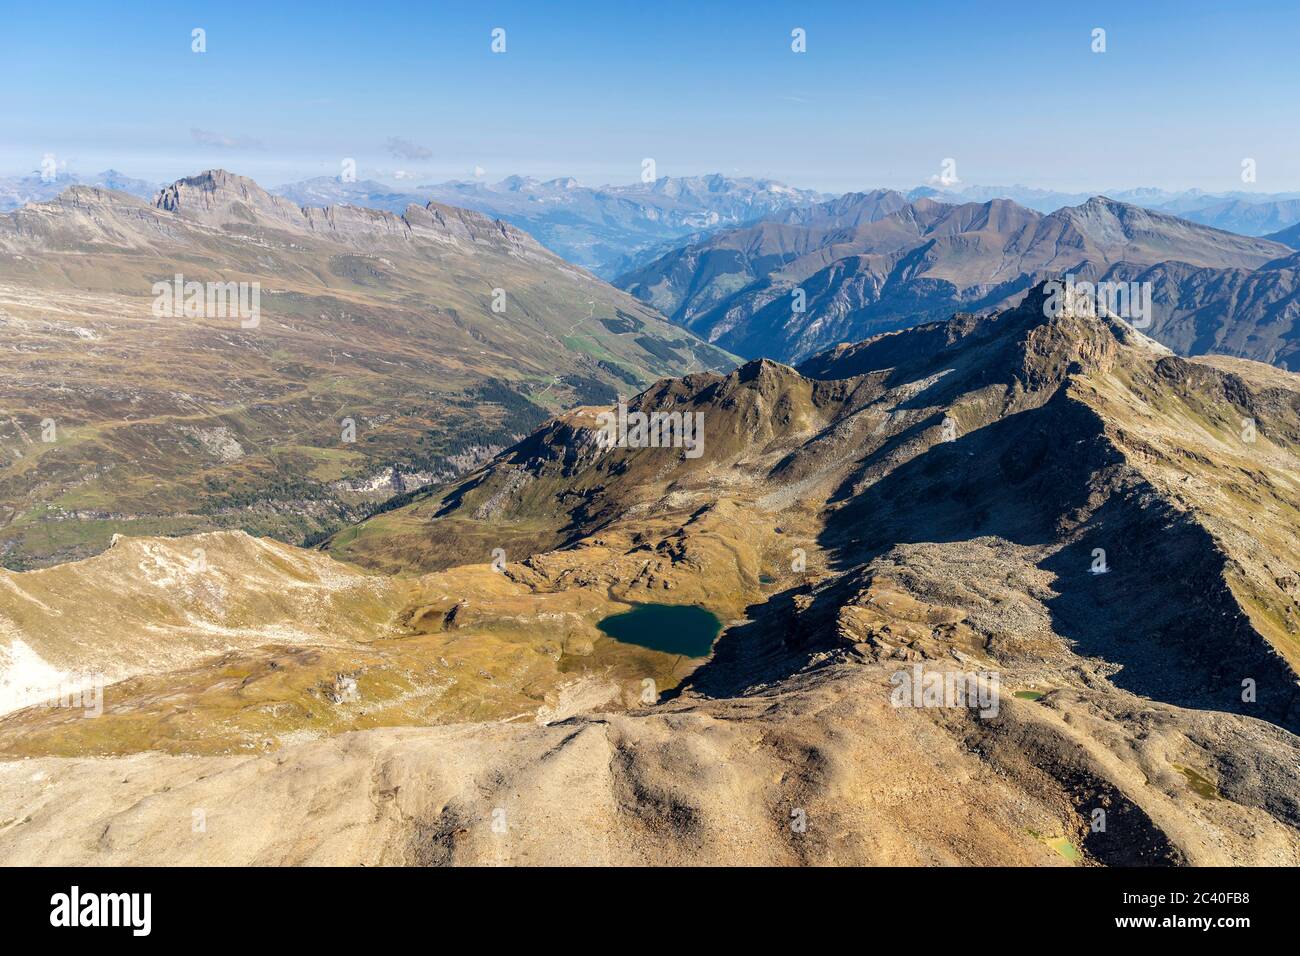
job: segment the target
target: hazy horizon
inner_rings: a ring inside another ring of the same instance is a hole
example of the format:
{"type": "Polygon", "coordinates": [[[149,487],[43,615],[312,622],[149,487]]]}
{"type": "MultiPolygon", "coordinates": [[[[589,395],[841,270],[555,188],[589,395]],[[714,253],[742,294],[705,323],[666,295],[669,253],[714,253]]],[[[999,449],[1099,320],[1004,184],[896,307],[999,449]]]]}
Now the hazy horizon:
{"type": "Polygon", "coordinates": [[[1276,120],[1290,109],[1289,46],[1300,11],[1274,2],[1214,11],[1170,3],[1104,4],[1046,21],[1026,2],[982,11],[951,3],[875,11],[835,5],[813,10],[757,2],[743,15],[681,3],[659,4],[652,19],[590,4],[552,12],[507,3],[482,12],[394,3],[356,12],[350,5],[327,3],[308,14],[234,2],[219,13],[193,14],[166,7],[105,11],[76,1],[59,8],[76,29],[55,34],[42,26],[39,6],[13,10],[0,49],[10,75],[0,94],[8,135],[0,151],[0,169],[30,172],[50,153],[62,167],[89,174],[108,168],[159,183],[218,166],[273,186],[338,172],[342,158],[356,159],[358,178],[405,184],[523,175],[576,178],[586,186],[637,182],[643,159],[653,158],[660,177],[718,172],[835,193],[875,187],[907,189],[939,177],[944,159],[954,159],[957,182],[1081,192],[1137,187],[1278,193],[1300,190],[1300,133],[1276,120]],[[1242,182],[1241,163],[1255,160],[1256,181],[1242,182]],[[504,30],[504,53],[491,51],[495,29],[504,30]],[[194,29],[203,29],[205,52],[192,51],[194,29]],[[793,51],[795,29],[803,30],[806,52],[793,51]],[[1094,52],[1096,29],[1105,30],[1105,52],[1094,52]]]}
{"type": "MultiPolygon", "coordinates": [[[[1244,183],[1235,188],[1208,190],[1197,187],[1156,187],[1144,182],[1114,183],[1105,186],[1057,187],[1036,186],[1026,182],[961,182],[947,186],[923,182],[893,185],[866,183],[840,191],[817,190],[831,196],[887,189],[905,193],[923,187],[960,192],[964,190],[1018,189],[1067,194],[1086,194],[1090,196],[1106,196],[1127,191],[1150,188],[1172,195],[1196,191],[1208,194],[1257,194],[1263,197],[1300,194],[1300,190],[1265,190],[1244,183]]],[[[108,163],[95,167],[70,166],[60,168],[57,175],[85,179],[111,171],[126,177],[143,180],[161,186],[211,170],[219,169],[250,179],[270,190],[318,178],[339,180],[338,173],[316,172],[276,179],[253,174],[240,168],[239,163],[219,163],[157,177],[139,175],[122,164],[108,163]]],[[[493,186],[511,178],[531,179],[541,183],[567,178],[575,179],[579,187],[593,189],[616,188],[643,185],[637,178],[623,182],[587,180],[562,173],[544,175],[527,171],[506,171],[497,176],[452,176],[447,178],[395,179],[378,174],[368,175],[363,167],[358,167],[356,181],[372,181],[399,192],[452,183],[476,183],[493,186]]],[[[674,173],[669,178],[702,178],[719,174],[734,179],[765,180],[798,189],[815,189],[801,182],[778,176],[751,176],[743,172],[711,169],[674,173]]],[[[0,170],[0,178],[40,176],[39,162],[35,168],[0,170]]]]}

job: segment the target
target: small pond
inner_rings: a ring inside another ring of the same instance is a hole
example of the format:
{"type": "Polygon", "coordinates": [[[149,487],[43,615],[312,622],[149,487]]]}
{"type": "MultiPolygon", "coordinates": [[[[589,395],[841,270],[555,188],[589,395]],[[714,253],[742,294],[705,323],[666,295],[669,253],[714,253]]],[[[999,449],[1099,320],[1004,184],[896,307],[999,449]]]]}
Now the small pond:
{"type": "Polygon", "coordinates": [[[604,633],[620,642],[632,644],[669,654],[679,654],[691,658],[705,657],[710,653],[713,643],[721,629],[721,623],[717,616],[704,608],[688,605],[640,604],[629,611],[609,616],[598,622],[597,627],[604,633]]]}

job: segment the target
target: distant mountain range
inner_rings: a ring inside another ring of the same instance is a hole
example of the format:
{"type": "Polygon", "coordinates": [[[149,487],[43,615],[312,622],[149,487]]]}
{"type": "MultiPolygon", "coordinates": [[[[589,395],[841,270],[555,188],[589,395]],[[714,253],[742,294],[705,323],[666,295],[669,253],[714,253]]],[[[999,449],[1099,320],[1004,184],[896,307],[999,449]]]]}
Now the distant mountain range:
{"type": "MultiPolygon", "coordinates": [[[[1170,191],[1147,187],[1102,191],[1104,195],[1115,200],[1174,215],[1193,222],[1250,236],[1261,236],[1300,222],[1300,193],[1266,193],[1242,191],[1212,193],[1196,190],[1170,191]]],[[[1029,208],[1046,213],[1085,202],[1098,193],[1053,191],[1021,186],[973,186],[956,189],[927,186],[912,190],[906,195],[910,199],[928,198],[948,203],[984,202],[993,199],[1009,199],[1029,208]]]]}
{"type": "MultiPolygon", "coordinates": [[[[1296,368],[1296,252],[1300,244],[1300,194],[1123,189],[1105,198],[1019,186],[920,187],[907,193],[881,189],[831,198],[771,181],[711,175],[593,188],[566,177],[546,180],[514,175],[496,183],[461,181],[401,188],[377,182],[318,177],[271,190],[298,208],[360,207],[397,213],[432,202],[472,209],[518,227],[557,255],[612,280],[686,327],[747,356],[797,360],[829,345],[966,309],[989,309],[1011,305],[1032,283],[1050,274],[1070,272],[1084,279],[1152,281],[1156,315],[1151,334],[1185,354],[1219,351],[1296,368]],[[804,312],[787,314],[783,296],[798,286],[806,297],[804,312]]],[[[49,183],[36,175],[0,180],[0,209],[44,199],[77,182],[153,199],[153,184],[108,170],[85,179],[65,172],[49,183]]]]}
{"type": "Polygon", "coordinates": [[[78,186],[0,217],[0,545],[0,564],[25,567],[98,552],[119,532],[174,534],[232,526],[298,543],[404,489],[460,473],[562,409],[627,394],[664,375],[733,365],[732,356],[693,337],[627,295],[557,257],[524,232],[478,213],[434,203],[409,207],[401,214],[347,206],[304,208],[238,176],[217,169],[170,184],[151,202],[108,189],[78,186]],[[199,301],[195,315],[157,306],[178,275],[207,289],[241,283],[259,289],[259,315],[253,324],[199,301]]]}
{"type": "Polygon", "coordinates": [[[1268,239],[1245,237],[1100,196],[1046,215],[1004,198],[953,205],[879,189],[784,213],[773,219],[715,233],[618,278],[615,283],[708,340],[744,356],[797,361],[832,345],[938,318],[957,310],[981,311],[1014,304],[1031,286],[1046,278],[1074,273],[1080,280],[1136,279],[1154,282],[1152,336],[1187,354],[1222,352],[1293,367],[1300,336],[1294,288],[1298,258],[1290,247],[1268,239]]]}
{"type": "Polygon", "coordinates": [[[401,212],[408,204],[434,201],[482,212],[525,230],[557,254],[608,279],[661,252],[665,252],[695,234],[757,219],[828,198],[814,191],[795,189],[774,181],[712,175],[679,178],[663,177],[649,183],[618,186],[587,187],[568,177],[546,181],[515,175],[494,184],[474,181],[455,181],[398,191],[374,181],[345,182],[326,176],[280,187],[275,192],[305,206],[348,204],[401,212]]]}
{"type": "Polygon", "coordinates": [[[159,184],[127,176],[115,170],[109,169],[92,176],[81,176],[63,171],[49,179],[37,173],[22,176],[0,177],[0,212],[15,209],[29,202],[43,202],[54,198],[71,186],[82,185],[118,191],[150,200],[159,188],[159,184]]]}
{"type": "MultiPolygon", "coordinates": [[[[433,201],[478,211],[526,230],[550,250],[608,280],[630,271],[663,254],[718,230],[761,220],[798,222],[799,218],[781,219],[786,210],[811,210],[833,196],[764,179],[738,178],[715,174],[690,177],[662,177],[650,183],[589,187],[568,176],[547,180],[515,175],[494,183],[476,180],[403,187],[370,180],[345,182],[336,177],[316,177],[269,190],[304,206],[353,205],[401,213],[409,206],[433,201]]],[[[1244,235],[1267,236],[1300,223],[1300,193],[1173,191],[1141,186],[1104,191],[1108,198],[1244,235]]],[[[0,212],[16,208],[26,202],[48,200],[71,185],[92,185],[151,199],[161,185],[107,170],[90,177],[64,171],[48,182],[36,173],[0,179],[0,212]]],[[[939,187],[928,184],[900,194],[908,202],[924,198],[955,205],[1006,198],[1043,214],[1085,202],[1096,193],[1049,190],[1019,185],[939,187]]],[[[850,205],[857,193],[849,193],[840,198],[850,205]]]]}

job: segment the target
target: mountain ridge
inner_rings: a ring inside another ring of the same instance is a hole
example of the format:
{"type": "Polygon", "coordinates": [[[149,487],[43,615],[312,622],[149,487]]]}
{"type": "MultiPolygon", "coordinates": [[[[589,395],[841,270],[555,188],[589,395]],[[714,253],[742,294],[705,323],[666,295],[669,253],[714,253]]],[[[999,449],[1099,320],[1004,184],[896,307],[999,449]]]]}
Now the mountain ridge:
{"type": "Polygon", "coordinates": [[[1102,197],[1044,215],[1004,199],[955,206],[921,198],[847,230],[834,218],[807,217],[808,226],[758,224],[713,235],[618,279],[618,284],[688,329],[743,355],[765,354],[796,361],[830,345],[957,309],[993,309],[1013,302],[1033,284],[1051,275],[1075,274],[1081,280],[1096,280],[1120,264],[1153,266],[1173,259],[1202,267],[1260,267],[1290,252],[1280,243],[1238,236],[1102,197]],[[802,290],[804,311],[796,308],[798,290],[802,290]]]}

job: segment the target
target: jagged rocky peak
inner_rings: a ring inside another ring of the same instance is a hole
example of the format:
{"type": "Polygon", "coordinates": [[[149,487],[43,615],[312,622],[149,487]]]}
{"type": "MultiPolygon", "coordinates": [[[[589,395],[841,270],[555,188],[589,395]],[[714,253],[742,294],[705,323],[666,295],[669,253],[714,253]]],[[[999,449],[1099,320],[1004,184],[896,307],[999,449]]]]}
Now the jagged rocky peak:
{"type": "Polygon", "coordinates": [[[1041,314],[1045,320],[1057,320],[1063,323],[1074,322],[1076,330],[1083,336],[1090,330],[1105,328],[1119,343],[1165,355],[1173,354],[1170,350],[1141,332],[1128,318],[1117,313],[1117,307],[1141,322],[1141,313],[1145,312],[1149,320],[1149,304],[1136,303],[1134,298],[1143,294],[1139,283],[1097,282],[1082,282],[1064,279],[1044,281],[1029,292],[1022,306],[1034,314],[1041,314]]]}
{"type": "Polygon", "coordinates": [[[176,181],[160,190],[154,204],[159,208],[174,212],[181,212],[193,207],[213,208],[225,202],[236,201],[251,201],[255,203],[269,197],[253,180],[219,169],[212,169],[176,181]]]}
{"type": "Polygon", "coordinates": [[[1100,370],[1113,362],[1121,343],[1119,328],[1123,323],[1103,306],[1099,310],[1094,297],[1083,290],[1058,280],[1048,280],[1032,289],[1022,304],[1010,313],[1028,328],[1023,341],[1024,369],[1032,381],[1045,376],[1056,380],[1075,371],[1100,370]]]}
{"type": "Polygon", "coordinates": [[[580,406],[550,420],[501,455],[499,460],[524,467],[526,471],[535,475],[553,471],[561,475],[570,475],[596,461],[605,450],[600,441],[603,422],[600,416],[608,408],[580,406]]]}
{"type": "Polygon", "coordinates": [[[259,217],[279,220],[287,224],[302,225],[304,219],[301,209],[290,201],[271,195],[251,179],[220,169],[213,169],[177,181],[163,188],[154,200],[154,205],[161,210],[216,224],[233,220],[249,222],[259,217]]]}
{"type": "Polygon", "coordinates": [[[753,383],[756,387],[766,390],[777,390],[788,387],[792,381],[801,377],[799,372],[789,365],[766,358],[760,358],[741,365],[726,377],[725,382],[741,385],[753,383]]]}

